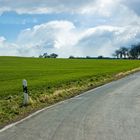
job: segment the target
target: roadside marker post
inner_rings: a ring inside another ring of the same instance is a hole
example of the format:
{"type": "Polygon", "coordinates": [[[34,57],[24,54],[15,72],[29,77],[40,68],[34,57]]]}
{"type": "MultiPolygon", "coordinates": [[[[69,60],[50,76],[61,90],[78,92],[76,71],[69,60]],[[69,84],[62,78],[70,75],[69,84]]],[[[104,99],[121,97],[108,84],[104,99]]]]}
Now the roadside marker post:
{"type": "Polygon", "coordinates": [[[23,104],[25,105],[28,105],[29,99],[27,85],[27,80],[25,79],[24,78],[22,82],[23,86],[23,90],[24,98],[23,104]]]}

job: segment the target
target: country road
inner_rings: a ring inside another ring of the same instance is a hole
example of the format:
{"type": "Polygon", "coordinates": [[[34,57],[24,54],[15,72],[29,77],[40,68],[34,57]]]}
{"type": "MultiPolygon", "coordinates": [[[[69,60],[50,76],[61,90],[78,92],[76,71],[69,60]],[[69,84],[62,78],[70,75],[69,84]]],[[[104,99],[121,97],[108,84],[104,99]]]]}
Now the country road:
{"type": "Polygon", "coordinates": [[[140,140],[140,72],[133,74],[124,78],[113,82],[103,86],[89,91],[81,95],[65,101],[60,103],[45,110],[11,127],[0,132],[0,140],[140,140]]]}

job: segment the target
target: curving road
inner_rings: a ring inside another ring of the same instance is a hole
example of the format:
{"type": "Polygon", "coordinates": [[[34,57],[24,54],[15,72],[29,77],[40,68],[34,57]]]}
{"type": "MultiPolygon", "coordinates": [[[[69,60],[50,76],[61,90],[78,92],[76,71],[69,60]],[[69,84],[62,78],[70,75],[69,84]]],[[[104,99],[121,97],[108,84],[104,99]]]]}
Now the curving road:
{"type": "Polygon", "coordinates": [[[4,130],[1,130],[0,135],[0,140],[140,140],[140,73],[135,73],[120,80],[116,81],[95,89],[89,91],[81,95],[71,99],[67,100],[49,108],[21,122],[16,124],[9,128],[4,130]]]}

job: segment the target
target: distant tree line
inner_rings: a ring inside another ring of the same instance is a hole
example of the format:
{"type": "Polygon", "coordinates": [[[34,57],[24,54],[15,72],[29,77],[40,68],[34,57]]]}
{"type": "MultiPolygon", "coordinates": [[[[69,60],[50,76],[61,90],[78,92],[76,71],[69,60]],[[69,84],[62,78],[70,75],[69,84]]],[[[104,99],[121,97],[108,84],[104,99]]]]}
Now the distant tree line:
{"type": "Polygon", "coordinates": [[[48,53],[44,53],[44,54],[39,56],[39,58],[57,58],[58,56],[58,54],[53,53],[49,55],[48,53]]]}
{"type": "Polygon", "coordinates": [[[69,59],[111,59],[113,58],[101,56],[95,57],[88,56],[84,57],[81,57],[69,56],[69,59]]]}
{"type": "MultiPolygon", "coordinates": [[[[140,43],[136,43],[138,44],[131,45],[131,47],[123,47],[125,46],[118,48],[120,49],[115,50],[115,51],[112,56],[115,58],[120,59],[140,59],[140,43]]],[[[70,58],[68,59],[114,59],[110,57],[105,57],[101,55],[102,56],[94,57],[89,56],[83,57],[76,57],[72,55],[68,57],[70,58]]],[[[58,54],[54,53],[51,54],[45,53],[41,55],[40,54],[39,58],[57,58],[58,56],[58,54]]]]}
{"type": "Polygon", "coordinates": [[[129,47],[121,47],[121,48],[116,50],[113,55],[115,57],[118,59],[139,59],[140,57],[140,43],[134,45],[130,45],[132,46],[128,48],[129,47]]]}

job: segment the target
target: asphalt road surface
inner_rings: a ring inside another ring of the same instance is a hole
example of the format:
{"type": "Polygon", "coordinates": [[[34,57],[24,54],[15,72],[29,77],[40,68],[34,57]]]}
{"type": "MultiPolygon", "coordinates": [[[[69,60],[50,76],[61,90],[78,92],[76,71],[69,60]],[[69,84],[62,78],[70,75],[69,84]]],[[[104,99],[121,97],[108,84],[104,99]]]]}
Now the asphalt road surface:
{"type": "Polygon", "coordinates": [[[110,83],[99,88],[94,89],[87,92],[79,96],[65,101],[41,112],[9,128],[1,132],[0,133],[0,140],[140,140],[140,73],[135,73],[120,80],[110,83]]]}

